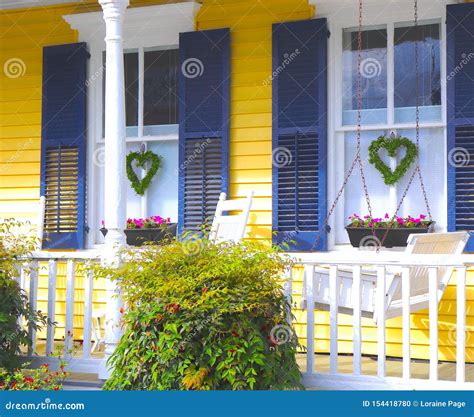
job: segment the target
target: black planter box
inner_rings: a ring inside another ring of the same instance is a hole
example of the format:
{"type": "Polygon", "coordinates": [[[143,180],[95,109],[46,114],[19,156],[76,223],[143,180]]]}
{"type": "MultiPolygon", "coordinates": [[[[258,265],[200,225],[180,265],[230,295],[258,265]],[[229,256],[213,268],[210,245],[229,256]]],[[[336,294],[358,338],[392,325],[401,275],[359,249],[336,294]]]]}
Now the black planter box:
{"type": "MultiPolygon", "coordinates": [[[[176,237],[177,227],[177,223],[168,223],[165,227],[152,229],[128,229],[124,230],[126,237],[127,244],[131,246],[141,246],[146,243],[155,243],[157,244],[170,239],[176,237]]],[[[108,232],[106,228],[100,228],[101,231],[104,237],[105,237],[108,232]]]]}
{"type": "Polygon", "coordinates": [[[408,238],[410,234],[423,233],[429,233],[434,231],[435,222],[432,222],[430,225],[422,227],[412,228],[381,228],[375,229],[375,240],[373,230],[369,228],[363,228],[348,226],[345,227],[349,237],[351,245],[354,247],[375,247],[379,245],[383,242],[382,246],[387,248],[398,247],[406,247],[408,238]],[[386,234],[385,241],[384,239],[385,233],[386,234]]]}

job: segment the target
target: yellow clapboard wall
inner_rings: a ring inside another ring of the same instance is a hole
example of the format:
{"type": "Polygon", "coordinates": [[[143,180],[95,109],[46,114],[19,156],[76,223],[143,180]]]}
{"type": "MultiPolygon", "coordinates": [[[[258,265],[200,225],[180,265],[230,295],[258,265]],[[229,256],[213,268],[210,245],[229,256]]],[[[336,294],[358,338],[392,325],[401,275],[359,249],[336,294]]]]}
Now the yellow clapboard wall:
{"type": "MultiPolygon", "coordinates": [[[[312,18],[314,9],[304,0],[262,0],[258,2],[251,0],[205,0],[197,18],[196,27],[200,30],[229,27],[231,31],[232,62],[231,67],[231,97],[230,176],[232,197],[243,197],[247,191],[254,190],[256,194],[249,229],[252,238],[271,238],[271,178],[272,104],[271,75],[272,23],[312,18]]],[[[439,312],[440,360],[455,360],[456,287],[454,278],[444,295],[439,312]]],[[[429,323],[427,311],[411,315],[412,354],[414,358],[429,359],[429,323]]],[[[329,317],[327,312],[317,311],[315,315],[315,344],[317,352],[329,352],[329,317]]],[[[395,318],[387,322],[387,354],[391,356],[402,356],[401,318],[395,318]]],[[[340,314],[339,319],[339,350],[344,353],[352,353],[352,317],[340,314]]],[[[363,354],[377,354],[376,328],[372,320],[363,319],[363,354]]],[[[474,329],[474,272],[468,275],[467,300],[467,329],[474,329]]],[[[296,328],[303,344],[306,344],[306,311],[295,309],[296,328]]],[[[474,336],[468,332],[467,349],[467,359],[474,362],[474,336]]],[[[301,294],[302,282],[301,273],[295,273],[295,292],[301,294]]],[[[296,295],[294,301],[297,307],[300,302],[300,296],[296,295]]]]}

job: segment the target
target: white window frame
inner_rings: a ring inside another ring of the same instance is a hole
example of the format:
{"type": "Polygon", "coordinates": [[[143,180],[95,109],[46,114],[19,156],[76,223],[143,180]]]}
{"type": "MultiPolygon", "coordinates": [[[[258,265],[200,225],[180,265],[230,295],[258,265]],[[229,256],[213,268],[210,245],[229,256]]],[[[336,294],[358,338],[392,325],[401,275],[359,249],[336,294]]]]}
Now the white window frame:
{"type": "MultiPolygon", "coordinates": [[[[179,46],[179,33],[195,31],[195,17],[200,7],[196,1],[131,8],[126,9],[123,30],[123,48],[125,52],[133,50],[139,52],[139,110],[139,124],[140,128],[138,137],[127,137],[127,143],[140,143],[148,141],[178,141],[178,130],[177,125],[165,125],[177,127],[172,134],[167,134],[156,136],[143,136],[143,83],[144,51],[148,49],[173,49],[179,46]]],[[[104,143],[103,133],[103,91],[103,53],[105,49],[105,25],[102,12],[93,12],[63,16],[64,20],[74,29],[78,31],[78,41],[87,43],[91,57],[89,61],[87,85],[88,89],[88,103],[87,120],[88,136],[87,159],[87,215],[89,231],[86,237],[86,248],[101,246],[95,244],[99,232],[100,224],[98,217],[98,203],[99,175],[100,171],[95,162],[99,157],[96,153],[104,143]]]]}
{"type": "MultiPolygon", "coordinates": [[[[343,182],[345,173],[345,163],[344,134],[355,131],[354,126],[343,126],[342,121],[343,64],[343,42],[342,38],[344,29],[358,27],[358,15],[355,11],[359,2],[339,0],[319,0],[317,4],[316,17],[326,17],[328,21],[328,28],[331,34],[328,43],[328,194],[327,200],[329,205],[333,202],[340,187],[343,182]]],[[[369,0],[364,2],[363,19],[363,28],[386,26],[388,39],[387,50],[388,105],[387,124],[367,125],[362,126],[362,131],[373,131],[382,130],[395,131],[405,129],[414,129],[416,125],[412,123],[395,124],[393,119],[394,113],[394,30],[396,24],[413,22],[413,0],[398,0],[397,3],[369,0]]],[[[419,0],[419,24],[436,22],[440,22],[441,90],[441,105],[442,117],[440,121],[420,123],[420,128],[440,128],[444,130],[443,152],[447,152],[446,95],[446,5],[456,1],[433,2],[429,0],[419,0]]],[[[336,230],[342,230],[347,223],[345,218],[344,197],[343,193],[330,221],[330,225],[333,232],[328,235],[328,250],[348,250],[350,246],[336,244],[336,230]]],[[[445,166],[444,182],[442,188],[443,208],[444,206],[443,218],[447,223],[447,171],[445,166]]],[[[397,194],[390,199],[396,202],[397,194]]]]}

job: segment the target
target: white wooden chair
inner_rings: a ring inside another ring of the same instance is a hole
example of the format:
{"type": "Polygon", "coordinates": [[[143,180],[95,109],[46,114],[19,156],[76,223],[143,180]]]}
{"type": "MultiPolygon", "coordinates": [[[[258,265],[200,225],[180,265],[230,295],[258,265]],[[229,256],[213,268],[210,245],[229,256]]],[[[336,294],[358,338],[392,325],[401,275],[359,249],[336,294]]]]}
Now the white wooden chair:
{"type": "Polygon", "coordinates": [[[92,353],[96,351],[102,345],[105,343],[105,334],[104,336],[106,311],[104,310],[95,310],[92,314],[92,328],[91,326],[92,334],[93,345],[91,351],[92,353]]]}
{"type": "Polygon", "coordinates": [[[46,200],[45,196],[41,196],[39,200],[39,205],[38,210],[37,221],[36,234],[39,244],[39,248],[41,251],[43,236],[44,228],[45,212],[46,200]]]}
{"type": "MultiPolygon", "coordinates": [[[[461,255],[469,238],[469,232],[454,232],[449,233],[411,234],[408,239],[408,245],[405,254],[461,255]]],[[[329,272],[327,268],[312,266],[306,266],[303,288],[302,308],[307,308],[306,287],[306,281],[312,277],[315,308],[323,310],[329,310],[329,272]]],[[[429,272],[427,267],[411,267],[409,272],[410,280],[410,304],[412,313],[427,308],[429,304],[429,272]]],[[[386,282],[386,319],[402,315],[402,302],[401,269],[397,268],[387,267],[386,282]]],[[[361,275],[361,311],[363,316],[377,319],[375,315],[375,294],[377,290],[377,277],[375,271],[364,270],[361,275]]],[[[338,275],[340,284],[338,304],[340,313],[353,315],[352,294],[353,275],[351,271],[340,269],[338,275]]],[[[453,272],[453,268],[438,268],[438,300],[441,300],[453,272]]]]}
{"type": "Polygon", "coordinates": [[[237,242],[241,241],[245,234],[245,230],[248,222],[253,196],[253,192],[250,192],[246,199],[232,200],[226,200],[226,193],[221,193],[220,195],[210,233],[210,240],[215,243],[226,242],[226,241],[237,242]]]}

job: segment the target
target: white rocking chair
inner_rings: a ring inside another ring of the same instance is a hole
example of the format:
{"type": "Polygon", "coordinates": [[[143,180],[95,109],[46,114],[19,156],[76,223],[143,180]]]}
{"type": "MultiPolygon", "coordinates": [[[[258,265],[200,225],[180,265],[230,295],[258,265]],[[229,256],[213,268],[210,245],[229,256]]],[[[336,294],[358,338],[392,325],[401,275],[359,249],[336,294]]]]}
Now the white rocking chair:
{"type": "Polygon", "coordinates": [[[226,194],[221,192],[215,214],[210,234],[210,239],[213,243],[217,243],[229,241],[234,242],[238,242],[242,240],[245,234],[245,230],[247,225],[253,198],[253,192],[250,192],[246,199],[234,200],[226,200],[226,194]],[[237,214],[229,214],[226,212],[241,212],[237,214]]]}
{"type": "MultiPolygon", "coordinates": [[[[405,254],[461,255],[469,238],[469,232],[454,232],[451,233],[413,234],[409,236],[405,254]]],[[[322,310],[329,310],[329,269],[312,265],[305,268],[302,303],[302,308],[307,308],[306,285],[307,279],[312,276],[315,307],[322,310]]],[[[429,272],[427,267],[410,267],[410,304],[412,313],[427,308],[429,304],[429,272]]],[[[401,272],[400,268],[387,267],[386,276],[386,310],[385,315],[386,319],[402,315],[402,299],[401,272]]],[[[363,270],[361,276],[361,312],[362,316],[376,319],[375,314],[375,295],[377,288],[377,277],[375,271],[363,270]]],[[[353,277],[352,271],[344,270],[338,270],[340,286],[338,293],[339,297],[338,302],[340,313],[353,315],[352,292],[353,277]]],[[[453,272],[453,268],[438,268],[438,303],[442,297],[453,272]]]]}

